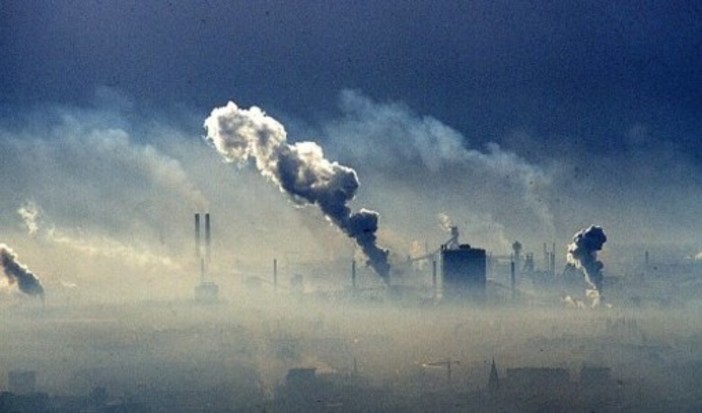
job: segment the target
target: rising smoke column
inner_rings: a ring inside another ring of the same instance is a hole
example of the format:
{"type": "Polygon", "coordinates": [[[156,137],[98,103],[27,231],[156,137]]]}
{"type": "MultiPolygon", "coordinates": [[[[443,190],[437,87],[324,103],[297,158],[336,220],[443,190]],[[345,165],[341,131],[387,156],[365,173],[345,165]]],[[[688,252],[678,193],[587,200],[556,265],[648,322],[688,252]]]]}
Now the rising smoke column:
{"type": "Polygon", "coordinates": [[[604,266],[602,262],[597,260],[597,252],[601,250],[603,245],[607,239],[605,233],[601,227],[593,225],[586,229],[582,229],[574,235],[573,240],[568,246],[567,257],[567,262],[584,271],[586,282],[591,286],[594,291],[588,295],[593,297],[595,306],[599,301],[601,295],[603,278],[602,270],[604,266]]]}
{"type": "Polygon", "coordinates": [[[43,298],[44,294],[44,290],[37,276],[31,272],[28,268],[17,261],[17,256],[9,247],[4,244],[0,244],[0,264],[2,267],[5,274],[11,283],[17,282],[19,289],[24,293],[33,296],[38,296],[43,298]]]}
{"type": "Polygon", "coordinates": [[[253,159],[261,174],[273,182],[299,204],[316,204],[327,217],[359,245],[377,274],[387,282],[390,268],[387,258],[388,252],[378,247],[376,243],[376,232],[378,228],[378,213],[364,209],[354,213],[346,204],[354,198],[359,185],[356,173],[353,169],[328,160],[324,156],[322,148],[314,142],[287,143],[284,126],[255,106],[248,109],[239,108],[235,103],[230,102],[225,106],[214,109],[204,124],[208,135],[207,139],[227,161],[243,163],[253,159]]]}

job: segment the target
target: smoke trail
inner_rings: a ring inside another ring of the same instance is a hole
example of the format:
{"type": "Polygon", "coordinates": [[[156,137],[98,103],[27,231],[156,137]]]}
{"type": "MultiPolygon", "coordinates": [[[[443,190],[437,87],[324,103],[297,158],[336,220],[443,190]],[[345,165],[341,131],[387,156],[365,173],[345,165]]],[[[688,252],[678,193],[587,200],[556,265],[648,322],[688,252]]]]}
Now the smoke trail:
{"type": "Polygon", "coordinates": [[[119,259],[136,266],[145,267],[161,266],[177,271],[181,267],[169,257],[151,252],[147,246],[126,244],[115,239],[104,236],[80,234],[71,235],[65,231],[55,227],[49,218],[45,217],[40,206],[31,201],[26,201],[17,211],[20,216],[30,235],[42,240],[64,246],[81,253],[92,256],[100,256],[112,259],[119,259]]]}
{"type": "Polygon", "coordinates": [[[37,236],[39,229],[39,224],[40,212],[37,205],[31,201],[27,201],[16,211],[21,217],[25,226],[27,227],[28,232],[30,236],[37,236]]]}
{"type": "Polygon", "coordinates": [[[208,136],[207,140],[229,161],[242,163],[252,159],[262,175],[272,181],[298,204],[316,204],[326,216],[360,246],[376,273],[387,282],[390,268],[387,258],[388,252],[378,247],[375,241],[379,215],[373,211],[362,209],[356,213],[352,213],[347,203],[353,199],[359,186],[357,175],[353,169],[328,160],[324,156],[322,148],[314,142],[302,142],[291,144],[286,143],[286,132],[282,124],[267,115],[259,108],[254,106],[247,110],[230,101],[226,106],[215,108],[204,123],[208,136]]]}
{"type": "Polygon", "coordinates": [[[24,293],[33,296],[38,296],[43,298],[44,294],[44,290],[38,278],[26,267],[17,261],[17,256],[9,247],[4,244],[0,244],[0,263],[10,283],[17,282],[19,289],[24,293]]]}
{"type": "Polygon", "coordinates": [[[605,234],[602,228],[598,226],[590,226],[589,228],[581,230],[574,235],[573,240],[569,245],[566,259],[568,263],[573,265],[577,268],[583,270],[585,274],[585,281],[593,288],[587,291],[587,296],[593,299],[593,305],[597,305],[601,297],[603,277],[602,273],[603,263],[597,260],[597,252],[601,250],[603,245],[607,239],[605,234]]]}

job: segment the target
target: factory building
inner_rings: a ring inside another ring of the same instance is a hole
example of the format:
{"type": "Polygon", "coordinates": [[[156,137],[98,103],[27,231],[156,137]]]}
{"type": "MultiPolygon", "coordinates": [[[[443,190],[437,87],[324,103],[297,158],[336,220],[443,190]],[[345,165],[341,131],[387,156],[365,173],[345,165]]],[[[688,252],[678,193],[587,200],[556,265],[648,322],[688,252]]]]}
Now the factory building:
{"type": "Polygon", "coordinates": [[[8,372],[8,388],[9,392],[20,395],[25,395],[34,393],[36,384],[36,371],[23,371],[12,371],[8,372]]]}
{"type": "Polygon", "coordinates": [[[443,246],[441,250],[441,263],[443,287],[443,296],[445,300],[456,301],[480,302],[484,300],[486,295],[486,251],[483,249],[473,248],[467,244],[462,244],[455,248],[451,248],[448,246],[443,246]]]}

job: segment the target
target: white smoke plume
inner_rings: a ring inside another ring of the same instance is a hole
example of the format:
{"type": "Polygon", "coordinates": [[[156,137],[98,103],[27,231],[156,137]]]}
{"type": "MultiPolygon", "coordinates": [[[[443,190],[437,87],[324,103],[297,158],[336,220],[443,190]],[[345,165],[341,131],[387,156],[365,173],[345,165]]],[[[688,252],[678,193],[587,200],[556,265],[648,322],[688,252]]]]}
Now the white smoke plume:
{"type": "Polygon", "coordinates": [[[173,270],[181,267],[169,257],[151,253],[148,248],[129,245],[108,237],[102,236],[72,235],[51,225],[46,224],[40,208],[35,202],[27,201],[17,211],[27,228],[30,235],[38,237],[43,240],[59,245],[89,256],[99,256],[114,259],[119,259],[129,264],[142,267],[158,265],[173,270]]]}
{"type": "Polygon", "coordinates": [[[30,236],[36,236],[39,231],[39,222],[40,212],[36,204],[32,201],[28,201],[20,207],[17,211],[21,217],[26,228],[30,236]]]}
{"type": "Polygon", "coordinates": [[[418,114],[403,104],[377,102],[356,91],[344,90],[340,98],[340,107],[343,117],[324,126],[323,131],[333,145],[332,149],[346,160],[362,160],[364,168],[371,170],[377,168],[385,181],[393,184],[395,193],[405,184],[412,189],[421,186],[421,196],[441,196],[451,200],[451,194],[474,195],[481,191],[481,196],[466,196],[470,202],[460,201],[462,207],[468,205],[473,211],[498,213],[494,216],[502,222],[515,218],[514,211],[504,207],[520,201],[525,207],[521,214],[540,226],[545,236],[552,237],[554,233],[554,218],[549,206],[548,189],[551,183],[550,172],[542,167],[531,163],[494,143],[487,144],[482,148],[470,147],[469,138],[435,118],[418,114]]]}
{"type": "Polygon", "coordinates": [[[226,106],[215,108],[204,123],[208,135],[207,139],[227,161],[242,163],[253,160],[261,174],[273,182],[299,204],[316,204],[329,219],[359,245],[368,259],[371,266],[379,276],[388,281],[390,266],[387,258],[388,252],[378,247],[376,237],[379,216],[376,212],[364,209],[354,214],[347,205],[354,197],[359,185],[356,173],[353,169],[328,160],[324,156],[322,148],[314,142],[287,143],[286,132],[284,126],[255,106],[248,109],[239,108],[235,103],[229,102],[226,106]]]}
{"type": "Polygon", "coordinates": [[[604,266],[602,262],[597,260],[597,252],[601,250],[607,239],[605,233],[601,227],[593,225],[586,229],[582,229],[575,234],[572,241],[568,246],[567,254],[566,258],[568,263],[583,271],[585,275],[585,280],[591,288],[587,292],[587,296],[593,300],[593,305],[597,305],[601,299],[603,278],[602,270],[604,266]]]}
{"type": "Polygon", "coordinates": [[[120,129],[93,130],[83,142],[74,142],[78,145],[83,145],[87,148],[110,158],[114,162],[139,172],[155,183],[171,190],[189,203],[194,210],[207,209],[208,201],[201,192],[190,180],[179,161],[166,155],[151,145],[138,145],[131,142],[130,137],[126,132],[120,129]]]}
{"type": "Polygon", "coordinates": [[[44,294],[44,289],[37,276],[17,260],[17,255],[6,244],[0,244],[0,263],[6,276],[11,284],[17,283],[19,290],[27,295],[36,296],[43,298],[44,294]]]}

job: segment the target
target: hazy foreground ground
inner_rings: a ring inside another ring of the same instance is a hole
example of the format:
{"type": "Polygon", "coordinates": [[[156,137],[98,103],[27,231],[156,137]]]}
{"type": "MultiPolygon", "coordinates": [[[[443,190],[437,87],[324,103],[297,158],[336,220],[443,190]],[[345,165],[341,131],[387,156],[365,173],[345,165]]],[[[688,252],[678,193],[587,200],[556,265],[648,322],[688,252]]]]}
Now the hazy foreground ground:
{"type": "MultiPolygon", "coordinates": [[[[376,389],[364,398],[382,397],[381,410],[401,410],[425,400],[428,394],[450,394],[459,400],[477,399],[485,392],[493,358],[503,381],[508,367],[565,367],[575,384],[582,366],[609,367],[617,398],[604,409],[614,411],[642,406],[651,411],[700,407],[702,402],[697,390],[702,380],[702,322],[700,307],[692,304],[673,309],[604,308],[589,310],[540,305],[510,305],[480,309],[431,304],[407,304],[384,299],[354,301],[350,296],[326,297],[293,295],[268,291],[230,296],[216,304],[200,305],[188,300],[104,305],[48,302],[43,309],[39,303],[22,299],[4,307],[0,327],[0,387],[7,388],[6,373],[11,370],[36,370],[37,390],[52,395],[85,395],[97,386],[106,388],[112,400],[137,399],[159,410],[158,406],[173,402],[185,408],[179,397],[206,410],[294,410],[290,405],[278,405],[288,368],[315,367],[318,378],[356,378],[354,389],[376,389]],[[450,381],[447,375],[446,360],[452,360],[450,381]]],[[[553,398],[554,389],[540,389],[541,396],[553,398]]],[[[452,404],[458,410],[469,409],[469,402],[452,404]]]]}

